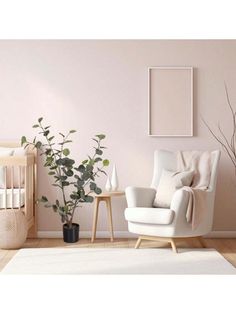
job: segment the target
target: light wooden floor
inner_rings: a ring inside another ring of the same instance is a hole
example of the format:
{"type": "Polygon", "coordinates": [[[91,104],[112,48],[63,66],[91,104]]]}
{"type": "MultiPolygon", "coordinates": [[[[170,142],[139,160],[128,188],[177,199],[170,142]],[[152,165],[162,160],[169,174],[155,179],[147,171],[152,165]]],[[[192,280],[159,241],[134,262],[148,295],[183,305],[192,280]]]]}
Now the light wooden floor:
{"type": "MultiPolygon", "coordinates": [[[[98,239],[92,244],[90,239],[82,239],[75,244],[68,244],[64,243],[62,239],[28,239],[25,244],[23,248],[44,248],[63,247],[80,248],[107,247],[133,248],[137,239],[117,239],[112,243],[107,239],[98,239]]],[[[226,258],[232,265],[236,267],[236,239],[204,239],[205,244],[207,248],[214,248],[226,258]]],[[[17,250],[0,250],[0,271],[9,262],[12,257],[16,254],[17,250]]],[[[200,247],[199,241],[191,239],[187,242],[180,242],[176,245],[180,248],[183,247],[200,247]]],[[[162,243],[147,241],[143,241],[141,247],[141,248],[150,247],[167,247],[170,245],[162,243]]]]}

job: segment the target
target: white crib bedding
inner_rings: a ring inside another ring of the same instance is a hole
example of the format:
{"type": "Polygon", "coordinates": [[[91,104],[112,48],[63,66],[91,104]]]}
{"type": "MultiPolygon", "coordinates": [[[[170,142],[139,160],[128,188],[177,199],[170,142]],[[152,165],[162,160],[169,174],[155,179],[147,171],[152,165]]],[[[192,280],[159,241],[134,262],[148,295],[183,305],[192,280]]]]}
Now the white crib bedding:
{"type": "Polygon", "coordinates": [[[0,209],[9,208],[18,208],[24,206],[25,202],[25,191],[22,187],[22,189],[14,188],[13,190],[11,189],[7,189],[7,195],[6,195],[5,191],[5,189],[0,189],[0,209]],[[6,204],[6,197],[7,196],[7,206],[5,206],[6,204]],[[13,207],[12,204],[12,200],[13,202],[13,207]]]}

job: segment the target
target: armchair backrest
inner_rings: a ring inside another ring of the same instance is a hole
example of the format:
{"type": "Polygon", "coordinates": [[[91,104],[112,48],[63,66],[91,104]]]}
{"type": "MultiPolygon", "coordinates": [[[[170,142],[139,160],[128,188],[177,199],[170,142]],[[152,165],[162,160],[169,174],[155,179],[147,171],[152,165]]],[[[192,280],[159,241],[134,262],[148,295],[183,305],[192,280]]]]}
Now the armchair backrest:
{"type": "MultiPolygon", "coordinates": [[[[156,150],[154,153],[154,167],[153,176],[152,180],[151,187],[156,189],[159,183],[162,172],[163,168],[164,169],[171,171],[177,171],[177,152],[173,152],[164,150],[156,150]]],[[[220,152],[221,151],[217,150],[211,152],[212,156],[211,171],[211,175],[210,184],[208,190],[212,193],[215,189],[216,181],[217,177],[217,173],[218,165],[220,157],[220,152]]]]}
{"type": "Polygon", "coordinates": [[[174,152],[163,150],[156,150],[154,153],[154,167],[153,176],[152,180],[151,187],[156,189],[158,186],[162,172],[163,168],[164,169],[171,171],[177,171],[177,159],[176,152],[174,152]]]}

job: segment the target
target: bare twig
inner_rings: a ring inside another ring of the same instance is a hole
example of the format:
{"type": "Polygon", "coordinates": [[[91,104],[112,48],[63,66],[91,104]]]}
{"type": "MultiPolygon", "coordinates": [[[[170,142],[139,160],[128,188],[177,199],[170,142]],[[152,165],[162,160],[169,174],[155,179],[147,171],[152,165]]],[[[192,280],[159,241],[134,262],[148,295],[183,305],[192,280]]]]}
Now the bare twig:
{"type": "Polygon", "coordinates": [[[236,112],[231,104],[226,84],[224,82],[226,96],[227,102],[228,105],[232,116],[233,127],[232,134],[230,140],[228,140],[225,134],[221,128],[220,123],[218,123],[218,129],[220,133],[221,136],[215,134],[211,128],[201,115],[202,120],[205,125],[211,134],[215,139],[216,141],[220,143],[223,149],[226,153],[230,159],[234,166],[235,170],[235,176],[236,174],[236,151],[235,147],[236,141],[236,112]]]}
{"type": "Polygon", "coordinates": [[[236,131],[236,116],[235,118],[236,113],[233,109],[232,105],[231,104],[229,96],[227,87],[226,83],[224,83],[226,96],[227,102],[228,105],[232,114],[233,126],[233,132],[231,138],[231,145],[233,153],[236,159],[235,141],[236,131]]]}
{"type": "Polygon", "coordinates": [[[231,154],[231,150],[228,149],[226,145],[222,140],[221,138],[220,138],[216,135],[215,134],[211,129],[207,123],[203,118],[202,116],[201,118],[202,120],[205,125],[208,129],[209,131],[215,139],[217,141],[221,144],[223,148],[229,157],[235,168],[236,168],[236,160],[231,154]]]}

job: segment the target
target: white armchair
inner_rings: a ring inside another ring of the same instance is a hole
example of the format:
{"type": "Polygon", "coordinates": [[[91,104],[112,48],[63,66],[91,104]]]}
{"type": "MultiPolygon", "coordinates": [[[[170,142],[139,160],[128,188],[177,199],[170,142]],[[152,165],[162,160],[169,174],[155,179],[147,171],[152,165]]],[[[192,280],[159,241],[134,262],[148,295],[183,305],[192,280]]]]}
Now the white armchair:
{"type": "Polygon", "coordinates": [[[169,242],[175,252],[177,252],[176,241],[181,238],[197,237],[204,247],[202,236],[210,232],[212,228],[217,173],[220,156],[220,151],[216,151],[212,152],[213,157],[211,171],[211,177],[210,184],[205,193],[207,193],[207,207],[205,211],[204,218],[197,228],[193,230],[191,224],[187,222],[186,214],[189,197],[188,192],[182,189],[177,190],[174,194],[172,199],[170,208],[157,208],[153,207],[153,204],[156,193],[156,189],[158,185],[163,168],[172,171],[177,171],[177,154],[174,152],[160,150],[155,152],[154,157],[154,170],[152,182],[150,188],[136,187],[126,187],[126,196],[128,207],[125,211],[125,218],[128,222],[128,228],[130,232],[140,235],[136,244],[137,249],[140,245],[142,240],[153,240],[169,242]]]}

